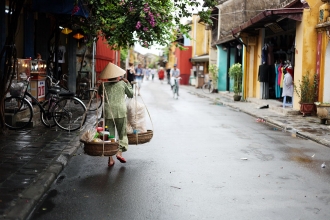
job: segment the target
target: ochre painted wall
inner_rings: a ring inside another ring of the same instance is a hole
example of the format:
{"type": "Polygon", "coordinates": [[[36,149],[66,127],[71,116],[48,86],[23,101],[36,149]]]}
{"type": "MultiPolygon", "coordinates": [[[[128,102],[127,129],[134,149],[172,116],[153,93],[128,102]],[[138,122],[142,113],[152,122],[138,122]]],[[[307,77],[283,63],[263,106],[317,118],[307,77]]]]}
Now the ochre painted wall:
{"type": "MultiPolygon", "coordinates": [[[[294,78],[294,83],[295,85],[299,84],[299,80],[301,80],[303,75],[310,73],[310,77],[316,73],[317,39],[317,32],[315,28],[318,22],[319,12],[319,6],[323,4],[320,0],[307,0],[308,4],[310,5],[310,9],[304,9],[302,18],[302,22],[297,22],[296,29],[296,48],[295,55],[294,78]]],[[[299,98],[294,91],[294,99],[293,97],[294,103],[293,108],[297,110],[300,109],[299,98]]]]}
{"type": "Polygon", "coordinates": [[[176,46],[175,43],[172,43],[169,49],[168,59],[168,63],[166,65],[166,69],[168,69],[172,68],[174,64],[176,64],[177,61],[175,55],[176,46]]]}
{"type": "Polygon", "coordinates": [[[191,32],[192,36],[192,46],[193,48],[192,53],[192,57],[197,56],[206,55],[204,54],[209,54],[209,49],[211,34],[211,32],[207,30],[205,30],[205,25],[201,23],[199,23],[199,16],[195,15],[193,15],[192,22],[192,28],[191,32]]]}
{"type": "Polygon", "coordinates": [[[261,53],[263,45],[262,46],[263,41],[262,36],[262,30],[260,30],[259,33],[259,35],[257,39],[257,43],[255,47],[254,56],[254,65],[253,70],[254,68],[253,75],[253,80],[254,92],[253,90],[254,97],[261,99],[261,84],[258,80],[258,73],[259,67],[261,64],[261,53]]]}

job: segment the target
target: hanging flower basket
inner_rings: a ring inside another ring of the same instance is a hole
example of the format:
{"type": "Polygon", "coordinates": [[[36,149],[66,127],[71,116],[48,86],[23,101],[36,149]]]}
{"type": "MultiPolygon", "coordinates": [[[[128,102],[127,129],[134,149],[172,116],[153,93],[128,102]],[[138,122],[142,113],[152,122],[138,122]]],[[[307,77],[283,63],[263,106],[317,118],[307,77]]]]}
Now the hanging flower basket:
{"type": "Polygon", "coordinates": [[[153,131],[151,130],[147,130],[147,132],[135,134],[127,134],[129,144],[132,145],[143,144],[148,142],[152,139],[153,135],[153,131]]]}

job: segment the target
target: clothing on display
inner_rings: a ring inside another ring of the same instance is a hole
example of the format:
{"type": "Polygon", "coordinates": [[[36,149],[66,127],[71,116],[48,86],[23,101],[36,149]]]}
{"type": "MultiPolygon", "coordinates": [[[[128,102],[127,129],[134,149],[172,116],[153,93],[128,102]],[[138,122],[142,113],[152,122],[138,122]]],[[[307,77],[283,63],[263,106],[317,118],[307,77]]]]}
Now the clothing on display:
{"type": "MultiPolygon", "coordinates": [[[[65,63],[65,58],[64,53],[65,55],[66,50],[65,46],[59,46],[58,49],[57,60],[58,58],[58,63],[65,63]]],[[[54,57],[54,63],[55,61],[55,55],[54,57]]]]}

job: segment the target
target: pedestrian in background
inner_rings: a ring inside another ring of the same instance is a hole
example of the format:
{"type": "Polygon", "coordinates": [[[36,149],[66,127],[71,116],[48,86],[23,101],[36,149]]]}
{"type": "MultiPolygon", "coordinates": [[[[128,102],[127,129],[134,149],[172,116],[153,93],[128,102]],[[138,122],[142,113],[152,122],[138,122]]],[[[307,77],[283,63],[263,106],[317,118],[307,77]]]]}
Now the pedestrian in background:
{"type": "Polygon", "coordinates": [[[165,73],[163,72],[165,72],[163,67],[160,67],[159,71],[158,72],[158,77],[161,82],[161,84],[164,78],[165,73]]]}
{"type": "Polygon", "coordinates": [[[154,67],[151,71],[152,81],[154,80],[154,77],[156,73],[156,69],[154,67]]]}
{"type": "Polygon", "coordinates": [[[145,74],[146,76],[146,80],[149,80],[151,70],[149,70],[151,69],[147,67],[146,70],[146,74],[145,74]]]}
{"type": "Polygon", "coordinates": [[[143,78],[143,70],[140,63],[139,65],[138,63],[138,67],[135,70],[135,77],[137,84],[138,95],[140,95],[140,91],[143,78]]]}
{"type": "Polygon", "coordinates": [[[171,69],[169,68],[170,69],[166,69],[167,77],[167,84],[170,84],[170,73],[171,69]]]}
{"type": "Polygon", "coordinates": [[[126,72],[126,77],[129,82],[132,86],[132,89],[134,84],[133,83],[135,80],[135,71],[133,63],[129,63],[129,67],[126,72]]]}

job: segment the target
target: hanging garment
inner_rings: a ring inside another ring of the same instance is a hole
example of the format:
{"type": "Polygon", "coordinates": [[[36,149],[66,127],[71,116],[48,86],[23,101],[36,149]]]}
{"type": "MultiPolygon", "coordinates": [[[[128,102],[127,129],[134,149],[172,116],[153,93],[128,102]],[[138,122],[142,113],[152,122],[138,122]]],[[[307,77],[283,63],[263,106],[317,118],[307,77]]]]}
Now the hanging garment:
{"type": "Polygon", "coordinates": [[[282,71],[282,65],[281,63],[278,67],[278,79],[277,84],[279,87],[281,83],[282,71]]]}
{"type": "Polygon", "coordinates": [[[276,73],[275,82],[275,94],[276,98],[280,98],[281,96],[281,89],[278,83],[279,71],[279,67],[282,65],[280,64],[276,64],[275,67],[275,75],[276,73]]]}
{"type": "Polygon", "coordinates": [[[283,88],[283,82],[284,76],[285,74],[284,69],[282,66],[280,69],[280,79],[279,77],[280,83],[279,84],[280,88],[283,88]]]}
{"type": "Polygon", "coordinates": [[[271,45],[268,46],[267,63],[269,65],[273,65],[274,63],[274,59],[273,46],[271,45]]]}
{"type": "Polygon", "coordinates": [[[263,64],[259,66],[258,77],[259,82],[268,82],[269,76],[269,65],[265,64],[263,64]]]}

